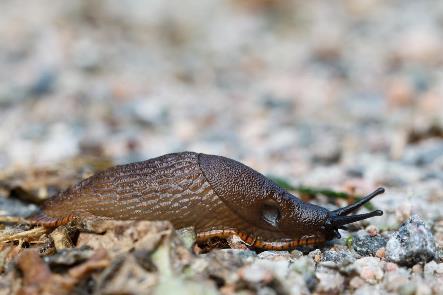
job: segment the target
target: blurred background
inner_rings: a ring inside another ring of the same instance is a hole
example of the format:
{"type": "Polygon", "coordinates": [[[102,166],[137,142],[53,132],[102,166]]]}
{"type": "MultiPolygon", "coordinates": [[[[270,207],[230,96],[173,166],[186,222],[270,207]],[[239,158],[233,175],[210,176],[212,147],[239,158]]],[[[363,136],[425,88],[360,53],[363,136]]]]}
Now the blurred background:
{"type": "MultiPolygon", "coordinates": [[[[399,191],[398,199],[403,200],[409,196],[426,196],[426,202],[443,202],[443,1],[383,1],[379,0],[317,1],[242,0],[222,1],[138,0],[116,1],[85,0],[81,1],[35,1],[3,0],[0,4],[0,171],[39,166],[48,167],[77,157],[90,156],[109,159],[114,164],[143,160],[171,152],[187,150],[224,155],[241,161],[266,174],[282,176],[296,184],[301,183],[345,189],[354,186],[365,193],[380,184],[399,191]]],[[[439,208],[431,209],[424,213],[436,217],[439,208]]]]}

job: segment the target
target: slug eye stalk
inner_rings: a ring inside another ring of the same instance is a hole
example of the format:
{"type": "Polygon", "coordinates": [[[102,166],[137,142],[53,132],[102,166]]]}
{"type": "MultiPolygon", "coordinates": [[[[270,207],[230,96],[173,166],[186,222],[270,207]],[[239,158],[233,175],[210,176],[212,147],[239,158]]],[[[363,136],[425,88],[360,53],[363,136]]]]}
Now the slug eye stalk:
{"type": "MultiPolygon", "coordinates": [[[[331,211],[336,215],[339,216],[349,215],[347,214],[351,213],[359,208],[368,202],[376,196],[384,193],[385,189],[381,187],[380,187],[373,192],[363,198],[357,202],[348,206],[331,211]]],[[[373,216],[377,216],[382,215],[382,213],[380,214],[373,215],[373,216]]],[[[373,212],[382,212],[379,210],[377,210],[373,212]]]]}
{"type": "Polygon", "coordinates": [[[372,198],[385,192],[384,188],[380,187],[373,192],[363,198],[357,202],[348,206],[331,211],[331,216],[330,224],[328,224],[334,228],[338,228],[345,229],[344,225],[352,223],[358,221],[370,218],[375,216],[379,216],[383,215],[383,211],[377,210],[368,213],[349,216],[346,216],[353,212],[371,200],[372,198]]]}

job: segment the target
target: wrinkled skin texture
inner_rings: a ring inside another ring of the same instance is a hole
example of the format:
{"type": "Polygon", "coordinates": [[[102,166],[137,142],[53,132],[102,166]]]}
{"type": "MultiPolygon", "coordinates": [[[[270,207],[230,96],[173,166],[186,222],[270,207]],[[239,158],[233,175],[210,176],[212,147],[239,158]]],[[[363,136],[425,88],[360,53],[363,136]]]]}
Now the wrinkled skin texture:
{"type": "MultiPolygon", "coordinates": [[[[249,167],[231,159],[219,156],[185,152],[166,155],[141,162],[118,166],[102,171],[83,181],[45,203],[43,209],[44,214],[37,219],[44,223],[62,223],[69,220],[66,216],[74,218],[99,217],[123,220],[170,220],[176,228],[193,227],[201,237],[207,237],[204,233],[241,233],[254,241],[280,243],[285,249],[287,241],[301,241],[287,246],[291,247],[301,244],[309,238],[313,244],[330,239],[334,236],[333,230],[326,225],[331,216],[329,211],[324,208],[304,202],[279,187],[273,182],[249,167]]],[[[256,247],[265,247],[260,244],[256,242],[256,247]]]]}

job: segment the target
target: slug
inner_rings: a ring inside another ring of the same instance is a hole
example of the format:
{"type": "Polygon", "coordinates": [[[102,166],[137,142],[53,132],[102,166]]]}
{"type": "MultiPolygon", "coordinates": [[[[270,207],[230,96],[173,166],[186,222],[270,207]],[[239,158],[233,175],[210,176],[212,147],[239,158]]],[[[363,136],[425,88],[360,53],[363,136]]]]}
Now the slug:
{"type": "Polygon", "coordinates": [[[145,161],[118,166],[99,172],[43,203],[42,213],[34,218],[35,222],[47,227],[55,227],[75,219],[94,217],[122,220],[169,220],[175,228],[194,227],[197,235],[197,243],[213,238],[228,238],[237,234],[249,247],[270,250],[282,250],[304,245],[316,245],[340,236],[338,229],[344,229],[347,224],[383,214],[380,209],[366,214],[348,215],[376,196],[384,192],[382,187],[352,205],[331,211],[320,206],[304,202],[278,186],[266,177],[244,164],[225,157],[191,152],[184,152],[165,155],[145,161]]]}

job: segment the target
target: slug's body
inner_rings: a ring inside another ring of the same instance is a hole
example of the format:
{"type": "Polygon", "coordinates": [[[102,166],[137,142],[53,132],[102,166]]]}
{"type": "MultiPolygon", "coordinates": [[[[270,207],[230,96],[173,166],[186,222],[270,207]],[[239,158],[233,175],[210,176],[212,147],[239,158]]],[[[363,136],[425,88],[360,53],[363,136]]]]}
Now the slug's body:
{"type": "Polygon", "coordinates": [[[43,207],[44,214],[35,219],[40,223],[47,226],[55,226],[66,223],[75,218],[99,217],[123,220],[168,220],[177,228],[194,227],[199,242],[214,237],[227,238],[236,234],[252,247],[277,250],[293,248],[301,245],[318,244],[338,236],[337,229],[348,223],[382,214],[381,210],[366,214],[345,216],[382,191],[380,189],[356,204],[333,211],[309,203],[305,203],[279,187],[273,182],[254,170],[236,161],[224,157],[186,152],[166,155],[142,162],[113,167],[92,176],[46,202],[43,207]]]}

